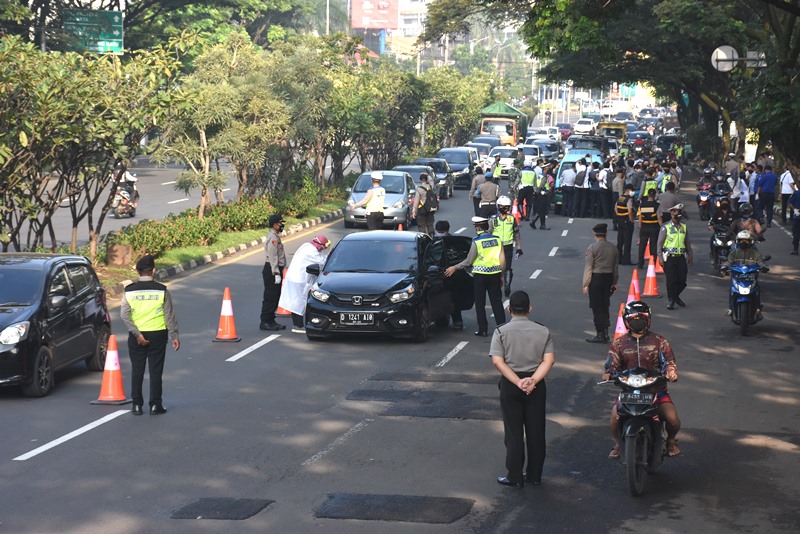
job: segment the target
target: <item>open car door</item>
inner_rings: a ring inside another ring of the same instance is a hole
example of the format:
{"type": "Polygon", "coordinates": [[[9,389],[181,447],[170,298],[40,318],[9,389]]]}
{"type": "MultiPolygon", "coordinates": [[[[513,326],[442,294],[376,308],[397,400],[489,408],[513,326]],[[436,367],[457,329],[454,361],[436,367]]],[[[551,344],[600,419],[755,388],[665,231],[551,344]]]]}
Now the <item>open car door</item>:
{"type": "MultiPolygon", "coordinates": [[[[464,270],[458,270],[451,277],[447,278],[446,284],[449,290],[454,306],[458,309],[463,310],[467,310],[472,308],[474,304],[474,284],[471,272],[464,270]]],[[[438,239],[443,239],[444,251],[442,259],[442,266],[445,268],[462,262],[468,255],[472,242],[471,238],[464,236],[446,236],[438,239]]]]}

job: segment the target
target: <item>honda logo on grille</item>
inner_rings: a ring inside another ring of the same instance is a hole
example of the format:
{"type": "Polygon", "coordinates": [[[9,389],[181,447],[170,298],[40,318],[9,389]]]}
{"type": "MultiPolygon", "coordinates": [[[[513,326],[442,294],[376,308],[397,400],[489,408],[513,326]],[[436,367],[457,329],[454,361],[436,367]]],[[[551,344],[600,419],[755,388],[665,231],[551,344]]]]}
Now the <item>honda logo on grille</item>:
{"type": "Polygon", "coordinates": [[[352,303],[355,305],[359,306],[362,304],[363,300],[362,296],[353,296],[352,299],[352,303]]]}

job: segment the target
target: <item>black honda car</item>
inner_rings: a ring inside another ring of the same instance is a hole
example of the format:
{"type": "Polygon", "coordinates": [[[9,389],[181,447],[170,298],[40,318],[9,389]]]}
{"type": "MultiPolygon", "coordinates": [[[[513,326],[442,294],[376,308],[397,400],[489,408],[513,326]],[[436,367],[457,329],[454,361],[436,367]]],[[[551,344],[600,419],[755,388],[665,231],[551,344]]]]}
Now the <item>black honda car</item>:
{"type": "Polygon", "coordinates": [[[444,274],[445,268],[465,260],[471,245],[471,239],[463,236],[432,238],[426,234],[404,231],[371,231],[346,235],[333,249],[321,271],[317,265],[308,266],[307,271],[319,277],[309,293],[305,317],[306,332],[308,339],[319,339],[338,333],[368,333],[413,338],[419,341],[427,340],[430,325],[447,326],[452,309],[466,310],[473,306],[473,279],[462,269],[447,279],[444,274]]]}
{"type": "Polygon", "coordinates": [[[111,332],[105,292],[88,260],[82,256],[26,253],[1,253],[0,258],[0,386],[21,385],[26,396],[43,397],[54,387],[54,371],[84,360],[91,371],[103,371],[108,341],[111,332]]]}

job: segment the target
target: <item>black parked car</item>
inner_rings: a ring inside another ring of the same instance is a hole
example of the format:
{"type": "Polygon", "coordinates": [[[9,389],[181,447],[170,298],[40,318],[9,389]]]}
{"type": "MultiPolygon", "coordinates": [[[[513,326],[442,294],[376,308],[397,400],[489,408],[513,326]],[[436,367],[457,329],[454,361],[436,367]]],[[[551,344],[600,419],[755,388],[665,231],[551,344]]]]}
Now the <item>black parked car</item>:
{"type": "MultiPolygon", "coordinates": [[[[424,171],[429,177],[429,182],[442,200],[453,196],[454,182],[452,174],[449,170],[449,166],[447,166],[445,171],[442,165],[438,167],[444,171],[440,172],[429,162],[424,163],[418,163],[407,165],[401,165],[395,166],[392,170],[407,172],[411,177],[417,187],[420,185],[419,175],[424,171]]],[[[447,162],[444,160],[440,161],[446,166],[447,162]]]]}
{"type": "Polygon", "coordinates": [[[21,385],[24,395],[35,397],[46,396],[53,389],[55,371],[84,360],[90,370],[99,371],[104,369],[107,344],[111,332],[105,292],[88,260],[82,256],[24,253],[2,253],[0,257],[0,386],[21,385]]]}
{"type": "Polygon", "coordinates": [[[466,189],[470,189],[472,180],[475,175],[475,170],[478,163],[476,155],[470,148],[464,147],[454,147],[450,148],[442,148],[437,152],[436,157],[446,159],[453,173],[456,187],[460,187],[466,189]]]}
{"type": "Polygon", "coordinates": [[[456,308],[463,310],[473,307],[473,279],[464,271],[458,271],[450,278],[444,276],[444,269],[465,259],[471,246],[471,239],[464,236],[432,238],[422,233],[389,231],[373,231],[346,235],[333,249],[321,271],[317,265],[308,266],[307,272],[319,276],[309,294],[305,316],[306,332],[308,339],[320,339],[336,333],[370,333],[413,338],[419,341],[427,340],[431,323],[446,327],[451,311],[456,308]]]}

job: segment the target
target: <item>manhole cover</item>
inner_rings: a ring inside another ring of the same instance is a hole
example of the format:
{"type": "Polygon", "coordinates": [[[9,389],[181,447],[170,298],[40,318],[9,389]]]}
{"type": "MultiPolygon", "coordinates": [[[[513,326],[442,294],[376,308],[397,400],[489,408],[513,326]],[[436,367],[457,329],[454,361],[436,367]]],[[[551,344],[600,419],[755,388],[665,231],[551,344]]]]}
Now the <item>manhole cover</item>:
{"type": "Polygon", "coordinates": [[[436,524],[450,524],[460,519],[469,513],[475,501],[471,499],[440,497],[400,495],[380,495],[345,493],[328,494],[328,499],[314,512],[317,518],[389,521],[436,524]]]}
{"type": "Polygon", "coordinates": [[[203,519],[226,520],[246,520],[259,512],[275,501],[263,499],[225,498],[202,498],[188,504],[173,512],[171,519],[203,519]]]}

